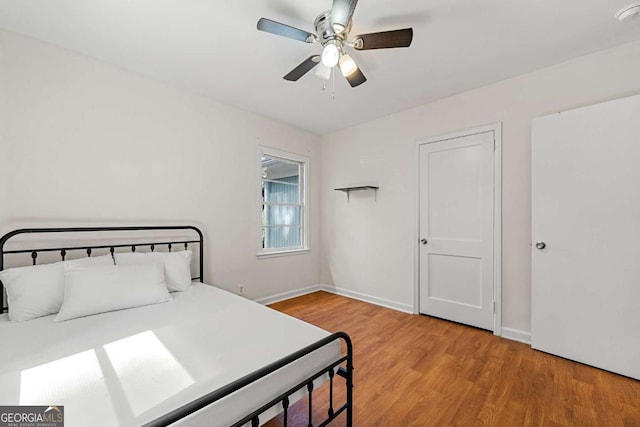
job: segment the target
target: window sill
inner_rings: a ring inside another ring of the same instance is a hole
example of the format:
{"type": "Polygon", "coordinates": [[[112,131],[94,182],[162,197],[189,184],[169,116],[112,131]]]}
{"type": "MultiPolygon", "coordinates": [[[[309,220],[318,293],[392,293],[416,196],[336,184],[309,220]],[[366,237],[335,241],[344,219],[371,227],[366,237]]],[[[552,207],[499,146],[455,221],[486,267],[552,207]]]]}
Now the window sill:
{"type": "Polygon", "coordinates": [[[306,248],[304,249],[285,250],[283,251],[271,252],[257,253],[256,255],[259,259],[263,258],[267,258],[287,256],[305,254],[310,253],[312,249],[306,248]]]}

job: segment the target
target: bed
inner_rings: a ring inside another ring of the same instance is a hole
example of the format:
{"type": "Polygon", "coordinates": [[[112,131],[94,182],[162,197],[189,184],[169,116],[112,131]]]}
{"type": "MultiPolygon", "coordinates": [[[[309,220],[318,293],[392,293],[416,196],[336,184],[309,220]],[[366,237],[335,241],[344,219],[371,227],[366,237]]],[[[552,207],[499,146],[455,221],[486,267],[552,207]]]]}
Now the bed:
{"type": "MultiPolygon", "coordinates": [[[[34,266],[40,260],[54,255],[63,259],[79,252],[86,256],[104,253],[155,251],[195,248],[195,273],[189,290],[171,293],[172,301],[54,322],[51,315],[22,322],[10,322],[7,314],[0,315],[0,338],[4,344],[0,356],[0,405],[63,405],[67,427],[92,425],[157,426],[173,424],[183,426],[259,426],[282,411],[287,426],[289,406],[306,395],[312,418],[315,391],[326,381],[329,389],[327,399],[328,415],[320,421],[309,419],[308,425],[327,425],[343,413],[346,425],[352,424],[352,349],[349,337],[341,332],[334,334],[204,283],[203,248],[204,239],[199,229],[189,226],[171,227],[113,227],[28,229],[12,231],[0,239],[0,271],[7,266],[5,257],[27,257],[34,266]],[[15,246],[6,244],[15,237],[91,235],[80,243],[45,245],[35,239],[28,239],[15,246]],[[345,387],[345,402],[334,407],[334,388],[340,381],[345,387]],[[191,233],[197,237],[168,240],[164,236],[173,233],[191,233]],[[123,242],[123,233],[132,233],[131,241],[123,242]],[[341,351],[341,341],[346,349],[345,355],[341,351]]],[[[0,302],[5,307],[3,291],[0,302]]]]}

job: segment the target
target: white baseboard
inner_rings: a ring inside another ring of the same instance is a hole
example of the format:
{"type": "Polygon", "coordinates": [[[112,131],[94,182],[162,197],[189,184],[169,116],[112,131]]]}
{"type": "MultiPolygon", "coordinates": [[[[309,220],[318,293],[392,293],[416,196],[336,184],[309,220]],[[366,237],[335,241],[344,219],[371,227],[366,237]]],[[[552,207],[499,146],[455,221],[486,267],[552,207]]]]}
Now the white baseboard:
{"type": "Polygon", "coordinates": [[[267,297],[256,299],[255,302],[265,305],[273,304],[278,302],[308,294],[322,290],[324,290],[321,285],[315,285],[308,287],[290,291],[282,293],[267,297]]]}
{"type": "Polygon", "coordinates": [[[413,314],[413,306],[409,304],[405,304],[382,298],[380,298],[357,292],[324,284],[319,284],[270,296],[256,299],[255,302],[265,305],[273,304],[282,301],[319,291],[324,291],[348,297],[399,311],[413,314]]]}
{"type": "Polygon", "coordinates": [[[335,294],[348,297],[381,306],[403,312],[413,314],[413,305],[409,304],[405,304],[383,298],[376,297],[358,292],[323,284],[319,285],[320,289],[335,294]]]}
{"type": "Polygon", "coordinates": [[[508,339],[521,342],[526,344],[531,345],[531,334],[532,333],[512,328],[502,327],[502,337],[508,339]]]}
{"type": "MultiPolygon", "coordinates": [[[[347,297],[381,306],[410,314],[414,314],[413,307],[411,304],[405,304],[383,298],[376,297],[362,293],[324,284],[318,284],[312,286],[277,294],[272,296],[256,299],[255,302],[265,305],[273,304],[279,302],[319,291],[323,291],[347,297]]],[[[513,328],[503,327],[501,337],[507,339],[516,341],[531,345],[531,333],[513,328]]]]}

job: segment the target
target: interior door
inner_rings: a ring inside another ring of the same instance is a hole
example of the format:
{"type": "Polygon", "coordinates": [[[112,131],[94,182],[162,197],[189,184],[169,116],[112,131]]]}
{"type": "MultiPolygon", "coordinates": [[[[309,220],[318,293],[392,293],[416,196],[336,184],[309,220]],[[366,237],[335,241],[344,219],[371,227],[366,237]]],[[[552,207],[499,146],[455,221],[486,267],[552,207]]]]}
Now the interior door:
{"type": "Polygon", "coordinates": [[[532,251],[532,344],[534,348],[640,379],[640,97],[636,96],[536,119],[533,123],[532,163],[532,236],[534,244],[532,251]]]}
{"type": "Polygon", "coordinates": [[[426,314],[490,330],[494,327],[493,259],[494,249],[494,131],[489,131],[420,145],[420,237],[419,290],[420,312],[426,314]]]}

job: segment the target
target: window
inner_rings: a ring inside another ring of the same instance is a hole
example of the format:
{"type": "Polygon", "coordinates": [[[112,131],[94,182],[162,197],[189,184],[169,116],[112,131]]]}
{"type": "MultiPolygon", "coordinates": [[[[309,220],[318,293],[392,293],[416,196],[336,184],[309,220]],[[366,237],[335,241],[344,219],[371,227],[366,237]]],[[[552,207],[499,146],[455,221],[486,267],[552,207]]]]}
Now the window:
{"type": "Polygon", "coordinates": [[[308,250],[308,235],[306,227],[307,219],[307,190],[306,175],[308,167],[308,160],[304,157],[261,147],[259,154],[260,191],[260,225],[258,239],[258,255],[278,254],[304,251],[308,250]]]}

